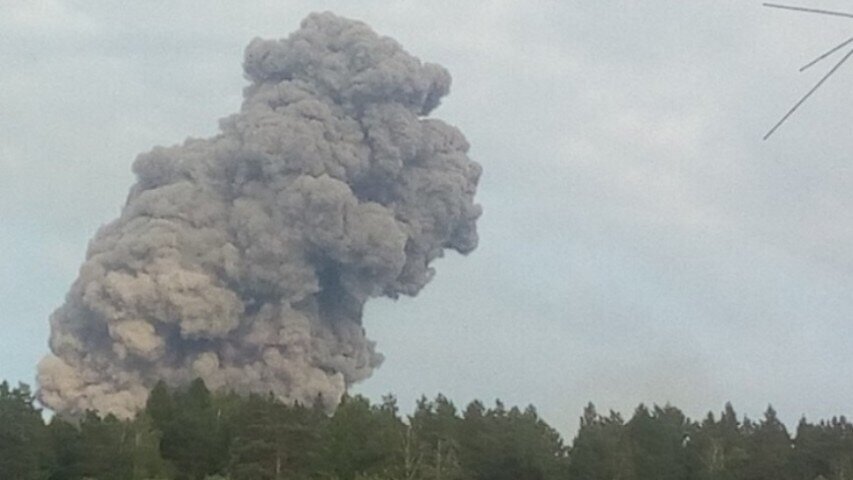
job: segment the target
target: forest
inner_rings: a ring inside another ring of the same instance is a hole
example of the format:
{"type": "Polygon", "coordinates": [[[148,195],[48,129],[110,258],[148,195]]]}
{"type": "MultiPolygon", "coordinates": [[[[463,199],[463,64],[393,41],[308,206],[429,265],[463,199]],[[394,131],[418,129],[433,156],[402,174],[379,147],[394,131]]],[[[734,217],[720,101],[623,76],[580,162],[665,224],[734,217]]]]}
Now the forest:
{"type": "Polygon", "coordinates": [[[574,440],[569,444],[538,415],[534,406],[508,408],[498,400],[491,407],[475,400],[461,410],[441,394],[434,399],[420,398],[411,415],[402,415],[392,395],[375,405],[362,396],[347,396],[332,415],[319,405],[286,405],[269,396],[211,393],[201,379],[178,391],[159,383],[150,393],[145,409],[130,421],[90,413],[76,419],[45,418],[29,386],[0,383],[0,480],[255,480],[294,479],[354,480],[543,480],[556,479],[601,480],[703,479],[750,480],[853,479],[853,426],[843,417],[811,423],[802,418],[792,436],[770,406],[760,420],[740,419],[729,403],[719,415],[710,413],[701,421],[690,420],[676,406],[638,406],[628,420],[614,411],[602,416],[591,403],[583,410],[574,440]]]}

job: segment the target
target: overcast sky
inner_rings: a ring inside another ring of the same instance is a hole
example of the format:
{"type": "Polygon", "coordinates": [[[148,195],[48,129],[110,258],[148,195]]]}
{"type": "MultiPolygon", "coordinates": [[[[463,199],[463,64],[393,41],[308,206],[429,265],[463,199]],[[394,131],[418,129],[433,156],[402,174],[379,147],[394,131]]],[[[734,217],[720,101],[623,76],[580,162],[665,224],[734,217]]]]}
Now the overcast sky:
{"type": "MultiPolygon", "coordinates": [[[[419,395],[443,392],[462,406],[473,398],[536,405],[546,420],[563,432],[573,432],[585,402],[630,413],[638,403],[672,403],[697,418],[731,400],[737,411],[757,418],[771,402],[791,428],[803,413],[812,419],[853,412],[853,168],[851,124],[853,61],[833,78],[766,143],[760,137],[835,63],[832,58],[802,74],[797,68],[853,34],[853,19],[771,10],[752,0],[415,1],[221,1],[149,2],[0,0],[0,378],[33,383],[36,362],[47,352],[48,315],[59,306],[84,257],[87,241],[99,226],[117,216],[133,179],[129,165],[141,151],[215,133],[218,119],[238,110],[245,83],[241,68],[243,48],[254,37],[276,38],[288,35],[309,12],[327,10],[364,21],[423,60],[444,64],[454,77],[452,92],[432,115],[459,127],[472,143],[471,156],[485,167],[478,198],[483,207],[480,248],[466,258],[453,254],[437,263],[437,278],[415,299],[371,301],[366,308],[365,327],[387,358],[382,368],[355,390],[375,398],[393,391],[408,412],[419,395]]],[[[850,1],[801,0],[801,5],[853,11],[850,1]]]]}

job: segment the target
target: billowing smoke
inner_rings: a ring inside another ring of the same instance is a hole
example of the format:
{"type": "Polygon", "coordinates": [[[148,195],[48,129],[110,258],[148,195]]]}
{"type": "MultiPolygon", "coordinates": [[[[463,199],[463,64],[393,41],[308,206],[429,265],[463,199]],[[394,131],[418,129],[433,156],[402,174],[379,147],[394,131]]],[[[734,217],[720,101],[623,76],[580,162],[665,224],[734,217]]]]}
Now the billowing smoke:
{"type": "Polygon", "coordinates": [[[87,256],[65,302],[51,317],[51,354],[39,363],[40,400],[55,411],[72,414],[91,409],[127,418],[144,405],[148,389],[159,379],[178,386],[200,376],[212,389],[273,393],[285,402],[322,402],[334,408],[348,385],[367,378],[382,360],[362,328],[362,308],[368,297],[414,295],[434,276],[430,264],[448,248],[467,254],[477,246],[476,221],[482,210],[473,201],[481,167],[467,157],[468,143],[457,129],[427,116],[449,90],[450,76],[440,65],[419,62],[390,38],[380,37],[364,24],[325,13],[310,15],[287,40],[253,40],[246,49],[243,68],[249,81],[240,113],[221,120],[221,133],[209,139],[188,139],[182,146],[158,147],[138,157],[133,166],[137,180],[118,219],[102,227],[90,243],[87,256]]]}

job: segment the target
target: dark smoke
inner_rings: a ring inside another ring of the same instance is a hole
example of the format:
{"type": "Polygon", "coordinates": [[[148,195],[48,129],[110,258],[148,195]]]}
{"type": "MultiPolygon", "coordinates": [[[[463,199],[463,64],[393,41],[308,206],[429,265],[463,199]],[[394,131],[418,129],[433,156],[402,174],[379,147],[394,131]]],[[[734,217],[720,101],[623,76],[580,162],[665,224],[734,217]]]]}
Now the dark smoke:
{"type": "Polygon", "coordinates": [[[378,36],[364,24],[324,13],[307,16],[299,30],[284,40],[253,40],[245,51],[244,71],[250,81],[240,113],[221,120],[221,133],[209,139],[188,139],[182,146],[158,147],[138,157],[133,166],[137,179],[119,218],[98,230],[65,303],[51,316],[51,351],[39,364],[40,400],[57,412],[75,414],[90,409],[127,418],[145,403],[148,388],[160,379],[177,386],[201,376],[211,388],[251,392],[272,392],[284,401],[310,403],[319,398],[332,409],[348,385],[367,378],[383,359],[362,329],[362,308],[368,297],[415,295],[435,274],[430,264],[448,248],[467,254],[477,246],[476,221],[482,209],[472,202],[481,168],[467,157],[468,143],[456,128],[426,117],[449,91],[450,76],[440,65],[419,62],[390,38],[378,36]]]}

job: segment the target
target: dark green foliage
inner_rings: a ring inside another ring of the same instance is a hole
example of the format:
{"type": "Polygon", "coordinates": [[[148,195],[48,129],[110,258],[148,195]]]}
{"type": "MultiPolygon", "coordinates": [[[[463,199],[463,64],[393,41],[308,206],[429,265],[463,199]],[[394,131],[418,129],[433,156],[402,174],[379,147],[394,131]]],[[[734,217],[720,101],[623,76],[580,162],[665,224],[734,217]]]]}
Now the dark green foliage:
{"type": "Polygon", "coordinates": [[[571,448],[565,446],[559,434],[539,417],[534,408],[506,408],[499,400],[490,408],[475,400],[461,412],[446,397],[420,398],[412,415],[402,418],[392,396],[375,405],[362,396],[346,397],[331,417],[321,406],[284,405],[270,395],[211,394],[200,379],[185,389],[173,390],[159,382],[151,392],[145,409],[130,421],[90,414],[70,420],[54,417],[46,425],[28,387],[11,388],[0,382],[0,480],[461,480],[816,480],[853,480],[853,426],[843,416],[814,424],[801,419],[793,439],[770,406],[760,421],[740,420],[728,403],[718,419],[711,413],[701,422],[693,422],[674,406],[639,406],[626,422],[619,413],[599,414],[591,403],[585,408],[571,448]]]}
{"type": "Polygon", "coordinates": [[[317,409],[298,406],[288,407],[275,400],[272,396],[264,397],[253,395],[241,403],[233,418],[233,440],[231,444],[228,470],[233,480],[271,480],[283,478],[306,478],[320,467],[321,446],[320,437],[325,419],[323,412],[317,409]]]}
{"type": "Polygon", "coordinates": [[[730,404],[727,403],[719,421],[715,421],[713,414],[709,413],[699,428],[691,437],[688,447],[691,457],[691,478],[706,480],[730,480],[744,478],[749,459],[747,440],[743,428],[730,404]]]}
{"type": "Polygon", "coordinates": [[[175,401],[164,382],[160,381],[155,386],[150,393],[149,397],[146,404],[146,412],[157,427],[161,429],[172,422],[176,413],[175,401]]]}
{"type": "Polygon", "coordinates": [[[747,452],[749,459],[744,470],[744,478],[748,480],[780,480],[793,479],[791,464],[793,449],[793,443],[785,427],[778,419],[775,411],[772,407],[768,407],[764,419],[747,432],[747,452]]]}
{"type": "Polygon", "coordinates": [[[323,463],[328,473],[341,480],[353,480],[358,474],[375,475],[389,475],[403,462],[404,446],[404,426],[397,414],[397,408],[394,398],[386,398],[382,405],[372,407],[366,398],[360,396],[345,397],[328,423],[323,436],[325,451],[323,463]]]}
{"type": "Polygon", "coordinates": [[[608,417],[600,416],[597,412],[594,405],[590,402],[584,410],[579,431],[573,443],[569,466],[570,478],[585,479],[604,479],[629,478],[629,472],[632,468],[631,464],[630,449],[626,446],[625,423],[620,414],[611,411],[608,417]]]}
{"type": "Polygon", "coordinates": [[[89,412],[80,423],[80,448],[79,469],[84,478],[96,478],[100,480],[120,480],[129,479],[132,468],[132,444],[128,437],[128,425],[111,415],[102,419],[93,412],[89,412]]]}
{"type": "Polygon", "coordinates": [[[159,452],[160,435],[145,412],[132,421],[121,421],[111,415],[102,418],[91,412],[80,420],[78,428],[59,419],[54,419],[48,427],[55,450],[56,466],[50,480],[81,479],[92,478],[100,480],[142,480],[168,477],[168,469],[159,452]]]}
{"type": "Polygon", "coordinates": [[[28,386],[22,384],[12,390],[6,381],[0,383],[0,479],[9,479],[34,480],[47,478],[51,467],[51,450],[46,428],[41,417],[41,411],[34,406],[34,399],[28,386]]]}
{"type": "Polygon", "coordinates": [[[853,426],[843,416],[814,425],[807,423],[804,418],[800,421],[794,442],[795,447],[792,453],[792,461],[793,471],[797,478],[814,478],[821,476],[827,479],[846,479],[853,478],[853,426]]]}
{"type": "Polygon", "coordinates": [[[143,412],[132,422],[128,425],[127,434],[132,443],[130,460],[132,465],[131,478],[135,480],[159,479],[169,477],[170,468],[160,454],[161,434],[156,428],[153,421],[147,413],[143,412]]]}
{"type": "Polygon", "coordinates": [[[228,431],[220,409],[215,407],[210,393],[202,381],[198,379],[191,383],[187,390],[170,393],[160,384],[153,390],[147,406],[154,426],[161,432],[160,450],[162,458],[171,463],[176,472],[175,479],[180,480],[201,480],[208,476],[224,471],[228,458],[228,431]]]}
{"type": "Polygon", "coordinates": [[[54,456],[54,462],[53,469],[49,477],[50,480],[74,480],[82,478],[80,461],[83,455],[83,447],[81,443],[81,433],[78,428],[58,417],[54,417],[47,426],[50,445],[54,456]]]}
{"type": "Polygon", "coordinates": [[[460,459],[460,436],[462,420],[452,402],[440,394],[434,401],[429,401],[423,396],[418,402],[414,414],[408,418],[409,427],[406,432],[405,471],[412,476],[419,476],[427,478],[439,478],[450,480],[465,478],[460,459]]]}
{"type": "Polygon", "coordinates": [[[497,401],[494,408],[486,410],[480,402],[475,402],[469,405],[464,414],[460,428],[460,456],[463,468],[469,478],[488,480],[535,480],[555,478],[563,478],[568,466],[567,452],[558,433],[541,420],[533,407],[529,407],[522,412],[515,407],[507,411],[501,402],[497,401]]]}
{"type": "Polygon", "coordinates": [[[662,480],[677,480],[686,478],[689,467],[689,451],[686,446],[696,429],[679,410],[671,406],[657,407],[650,411],[644,405],[640,405],[626,427],[633,468],[632,477],[637,479],[654,478],[662,480]]]}

